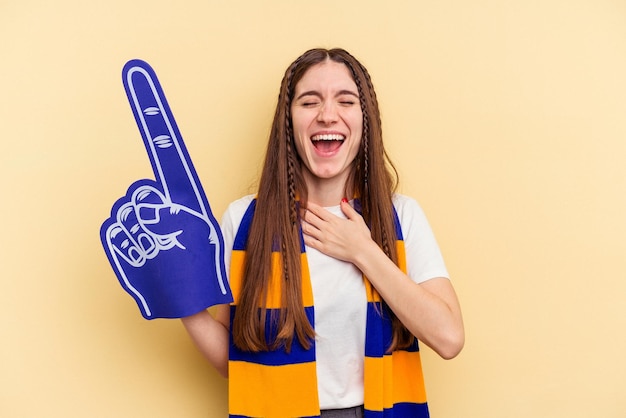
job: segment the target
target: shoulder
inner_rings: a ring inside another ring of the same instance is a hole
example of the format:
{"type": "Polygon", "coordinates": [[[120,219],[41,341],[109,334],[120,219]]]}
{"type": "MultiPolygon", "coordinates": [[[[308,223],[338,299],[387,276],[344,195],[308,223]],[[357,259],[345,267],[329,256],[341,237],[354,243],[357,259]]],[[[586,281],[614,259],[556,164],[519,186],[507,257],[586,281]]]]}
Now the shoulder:
{"type": "Polygon", "coordinates": [[[414,198],[404,195],[398,194],[394,194],[392,199],[398,218],[405,239],[411,240],[430,235],[432,234],[431,228],[425,213],[419,203],[414,198]]]}
{"type": "Polygon", "coordinates": [[[238,214],[243,215],[249,206],[252,201],[254,200],[255,196],[254,194],[249,194],[238,199],[230,203],[227,208],[225,213],[238,214]]]}
{"type": "Polygon", "coordinates": [[[222,227],[225,228],[236,231],[239,227],[240,223],[252,201],[254,200],[255,196],[254,194],[250,194],[242,197],[230,203],[227,208],[222,218],[222,227]]]}
{"type": "Polygon", "coordinates": [[[392,196],[392,202],[397,212],[401,222],[408,217],[420,216],[421,217],[425,216],[423,211],[421,207],[418,202],[414,198],[404,195],[397,193],[392,196]]]}

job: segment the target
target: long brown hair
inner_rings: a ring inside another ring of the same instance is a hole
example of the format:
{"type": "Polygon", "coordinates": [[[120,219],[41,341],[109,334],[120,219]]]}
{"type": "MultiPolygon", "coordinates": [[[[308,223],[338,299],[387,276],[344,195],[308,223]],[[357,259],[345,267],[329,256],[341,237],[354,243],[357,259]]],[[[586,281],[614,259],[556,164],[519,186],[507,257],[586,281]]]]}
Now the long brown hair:
{"type": "MultiPolygon", "coordinates": [[[[374,88],[366,68],[344,49],[311,49],[303,54],[288,67],[282,80],[259,186],[255,214],[249,231],[240,298],[233,322],[233,343],[242,350],[257,352],[284,346],[289,352],[295,335],[301,345],[308,349],[315,333],[305,314],[302,301],[300,251],[299,204],[306,205],[307,187],[302,174],[302,162],[296,151],[291,116],[291,107],[296,85],[310,67],[329,59],[347,66],[357,86],[363,117],[363,134],[360,147],[346,188],[360,198],[363,219],[370,226],[372,238],[397,265],[396,240],[392,202],[392,195],[396,188],[398,179],[397,172],[388,157],[383,145],[380,113],[374,88]],[[276,334],[274,341],[268,341],[265,334],[267,311],[265,305],[271,272],[271,251],[280,248],[283,268],[281,306],[278,318],[271,318],[276,334]]],[[[385,307],[392,319],[393,327],[392,348],[408,346],[413,338],[391,310],[385,307]]]]}

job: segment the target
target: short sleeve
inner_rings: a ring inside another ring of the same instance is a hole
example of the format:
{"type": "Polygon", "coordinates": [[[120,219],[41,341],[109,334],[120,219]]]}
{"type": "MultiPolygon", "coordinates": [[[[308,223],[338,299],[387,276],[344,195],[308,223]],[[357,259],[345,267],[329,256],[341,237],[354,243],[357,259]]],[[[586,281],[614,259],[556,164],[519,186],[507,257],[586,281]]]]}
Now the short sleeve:
{"type": "Polygon", "coordinates": [[[230,270],[230,263],[234,240],[244,215],[249,205],[254,198],[254,195],[247,195],[231,203],[227,208],[222,217],[220,225],[224,241],[224,259],[225,265],[228,271],[230,270]]]}
{"type": "Polygon", "coordinates": [[[441,252],[425,214],[417,201],[404,195],[396,194],[393,199],[394,206],[397,211],[404,239],[407,264],[407,273],[412,280],[419,283],[438,277],[450,278],[441,252]]]}

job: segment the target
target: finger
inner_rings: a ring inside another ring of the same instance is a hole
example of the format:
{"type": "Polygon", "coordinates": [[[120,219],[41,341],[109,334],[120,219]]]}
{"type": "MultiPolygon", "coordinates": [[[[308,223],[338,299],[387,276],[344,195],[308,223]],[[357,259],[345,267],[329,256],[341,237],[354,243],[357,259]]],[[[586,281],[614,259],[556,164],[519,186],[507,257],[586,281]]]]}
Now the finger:
{"type": "Polygon", "coordinates": [[[305,234],[304,236],[303,234],[303,239],[305,246],[316,249],[316,250],[320,250],[319,245],[320,247],[320,242],[316,239],[310,236],[305,234]]]}
{"type": "Polygon", "coordinates": [[[201,186],[171,111],[156,75],[148,64],[140,60],[131,60],[123,68],[123,81],[126,92],[150,159],[155,174],[156,180],[162,187],[164,193],[169,200],[185,206],[204,214],[207,213],[202,197],[201,186]]]}
{"type": "Polygon", "coordinates": [[[119,208],[117,215],[117,224],[123,228],[125,234],[128,238],[132,247],[135,247],[140,254],[142,258],[151,258],[153,254],[158,250],[155,241],[139,223],[137,216],[136,210],[133,204],[129,202],[119,208]]]}
{"type": "Polygon", "coordinates": [[[302,232],[304,236],[308,236],[315,237],[320,231],[320,230],[307,221],[303,220],[301,223],[301,226],[302,232]]]}
{"type": "Polygon", "coordinates": [[[306,220],[313,225],[318,228],[323,228],[327,224],[333,224],[342,219],[325,208],[316,204],[312,203],[307,206],[306,220]]]}
{"type": "Polygon", "coordinates": [[[135,208],[138,220],[142,225],[155,224],[160,223],[159,212],[160,208],[168,206],[171,206],[171,202],[157,189],[149,185],[143,185],[134,190],[131,201],[135,208]]]}
{"type": "Polygon", "coordinates": [[[327,220],[333,216],[330,212],[323,207],[317,204],[310,202],[307,203],[306,211],[314,215],[318,218],[325,221],[327,220]]]}
{"type": "Polygon", "coordinates": [[[350,220],[355,220],[362,219],[362,217],[352,206],[347,200],[342,200],[340,204],[340,207],[345,216],[350,220]]]}
{"type": "Polygon", "coordinates": [[[323,220],[318,216],[314,212],[307,209],[301,217],[302,221],[302,228],[303,232],[310,235],[318,233],[325,225],[326,221],[323,220]]]}
{"type": "Polygon", "coordinates": [[[146,258],[142,249],[138,247],[135,241],[128,233],[124,227],[119,223],[115,223],[110,225],[106,233],[107,246],[111,255],[115,254],[124,260],[128,264],[134,267],[139,267],[145,262],[146,258]]]}

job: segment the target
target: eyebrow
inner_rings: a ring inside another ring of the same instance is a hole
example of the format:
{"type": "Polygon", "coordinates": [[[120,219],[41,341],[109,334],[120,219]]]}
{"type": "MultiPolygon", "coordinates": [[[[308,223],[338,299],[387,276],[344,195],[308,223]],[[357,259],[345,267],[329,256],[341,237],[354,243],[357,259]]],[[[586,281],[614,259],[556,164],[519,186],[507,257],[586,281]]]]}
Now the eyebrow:
{"type": "MultiPolygon", "coordinates": [[[[321,98],[322,96],[319,92],[314,90],[309,90],[311,91],[306,91],[302,93],[295,98],[295,100],[298,100],[304,97],[311,96],[315,96],[321,98]]],[[[344,95],[349,95],[354,97],[358,99],[359,95],[353,91],[349,90],[341,90],[335,94],[335,98],[336,97],[344,95]]]]}

